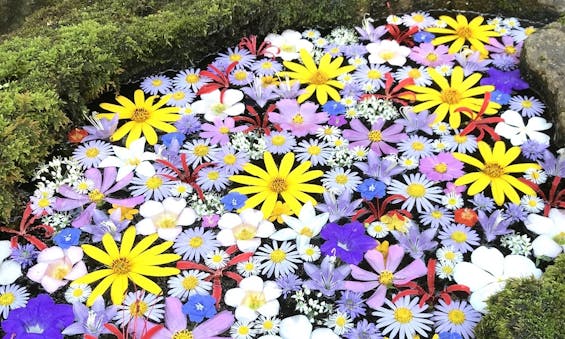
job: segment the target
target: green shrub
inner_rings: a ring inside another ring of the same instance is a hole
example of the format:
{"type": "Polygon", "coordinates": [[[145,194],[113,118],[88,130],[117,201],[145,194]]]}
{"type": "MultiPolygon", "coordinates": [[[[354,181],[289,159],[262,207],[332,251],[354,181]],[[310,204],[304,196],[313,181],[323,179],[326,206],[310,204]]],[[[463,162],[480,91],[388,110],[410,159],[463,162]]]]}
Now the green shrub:
{"type": "Polygon", "coordinates": [[[563,327],[565,323],[565,314],[562,309],[565,304],[565,255],[563,254],[556,259],[554,265],[549,266],[539,281],[533,278],[525,279],[511,279],[506,285],[505,289],[488,300],[489,313],[480,321],[475,330],[476,338],[511,338],[516,339],[525,338],[548,339],[561,338],[564,332],[563,327]]]}

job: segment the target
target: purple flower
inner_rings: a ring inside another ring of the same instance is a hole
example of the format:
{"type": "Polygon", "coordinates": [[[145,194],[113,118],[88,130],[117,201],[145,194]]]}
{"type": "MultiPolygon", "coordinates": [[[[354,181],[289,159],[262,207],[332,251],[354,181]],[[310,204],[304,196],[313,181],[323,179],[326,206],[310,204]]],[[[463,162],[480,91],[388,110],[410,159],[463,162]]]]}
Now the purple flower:
{"type": "Polygon", "coordinates": [[[31,339],[38,338],[45,338],[54,339],[63,338],[61,331],[72,323],[74,319],[73,309],[71,305],[63,304],[56,304],[50,296],[46,294],[39,294],[36,298],[30,299],[25,307],[14,309],[9,313],[8,318],[0,324],[5,334],[5,338],[31,339]]]}
{"type": "Polygon", "coordinates": [[[357,168],[359,168],[365,175],[376,178],[388,185],[391,181],[391,177],[404,171],[403,167],[397,166],[396,162],[383,158],[379,156],[374,151],[369,151],[366,164],[365,162],[358,162],[354,164],[357,168]]]}
{"type": "Polygon", "coordinates": [[[473,246],[477,247],[480,245],[479,241],[480,239],[476,231],[471,229],[465,225],[459,224],[453,224],[446,227],[443,227],[439,234],[437,238],[441,240],[441,244],[445,246],[452,246],[458,251],[464,254],[468,252],[473,251],[473,246]]]}
{"type": "Polygon", "coordinates": [[[527,139],[521,146],[522,155],[526,157],[527,159],[536,161],[543,159],[544,154],[549,145],[545,144],[532,139],[527,139]]]}
{"type": "Polygon", "coordinates": [[[427,43],[432,41],[435,37],[435,35],[429,32],[423,31],[419,31],[413,35],[413,39],[415,42],[422,43],[427,43]]]}
{"type": "Polygon", "coordinates": [[[320,235],[325,241],[321,247],[321,252],[325,255],[338,257],[343,261],[349,264],[358,264],[362,259],[363,255],[366,251],[375,247],[376,243],[376,240],[365,234],[365,227],[361,223],[356,221],[341,226],[335,223],[330,223],[324,226],[320,234],[320,235]]]}
{"type": "Polygon", "coordinates": [[[103,324],[109,323],[116,314],[117,308],[113,305],[106,308],[104,300],[100,297],[95,300],[94,305],[90,308],[79,302],[75,302],[73,305],[73,310],[75,318],[75,322],[70,325],[63,330],[62,334],[67,335],[89,334],[97,337],[102,334],[107,334],[112,333],[103,324]]]}
{"type": "Polygon", "coordinates": [[[79,244],[80,234],[81,236],[81,230],[76,228],[64,228],[53,237],[53,240],[55,244],[63,249],[67,249],[71,246],[75,246],[79,244]]]}
{"type": "Polygon", "coordinates": [[[420,171],[426,175],[430,180],[441,181],[449,181],[458,178],[464,174],[463,170],[463,163],[457,159],[450,153],[444,152],[435,155],[425,157],[420,160],[420,171]]]}
{"type": "Polygon", "coordinates": [[[516,204],[509,202],[507,202],[504,206],[506,209],[505,214],[504,212],[504,217],[510,220],[512,223],[519,222],[526,220],[527,216],[527,215],[522,206],[523,205],[516,204]]]}
{"type": "Polygon", "coordinates": [[[269,120],[280,125],[280,127],[291,132],[295,137],[302,137],[308,134],[314,134],[320,125],[328,121],[328,114],[325,112],[316,113],[319,106],[309,101],[300,104],[294,99],[281,99],[276,104],[279,113],[274,112],[269,114],[269,120]]]}
{"type": "Polygon", "coordinates": [[[361,204],[363,200],[359,199],[351,201],[352,196],[352,192],[348,191],[345,191],[340,195],[336,198],[335,195],[327,191],[323,195],[325,203],[320,203],[316,205],[316,209],[320,211],[330,213],[329,220],[330,222],[334,222],[339,220],[342,218],[346,218],[351,216],[355,214],[357,207],[361,204]]]}
{"type": "Polygon", "coordinates": [[[375,290],[371,296],[366,302],[369,307],[376,309],[384,304],[387,289],[393,285],[403,284],[425,275],[427,271],[425,263],[419,259],[414,260],[404,268],[396,272],[404,256],[404,249],[398,245],[393,245],[389,247],[386,261],[381,252],[374,249],[366,252],[364,256],[366,261],[375,272],[371,272],[354,265],[350,265],[352,270],[351,273],[352,277],[359,281],[345,281],[345,288],[352,291],[364,293],[365,292],[375,290]]]}
{"type": "Polygon", "coordinates": [[[126,219],[121,220],[121,209],[117,208],[110,216],[105,212],[97,209],[93,211],[92,223],[80,228],[82,230],[88,233],[92,234],[92,242],[100,242],[103,236],[107,233],[111,234],[116,241],[121,241],[121,232],[128,226],[130,221],[126,219]]]}
{"type": "Polygon", "coordinates": [[[346,313],[353,318],[357,318],[359,316],[363,316],[366,314],[365,305],[364,301],[362,297],[362,293],[345,290],[341,297],[336,303],[340,312],[346,313]]]}
{"type": "Polygon", "coordinates": [[[201,127],[201,124],[198,118],[194,115],[182,115],[180,119],[175,122],[174,125],[177,129],[177,131],[186,135],[199,131],[201,127]]]}
{"type": "Polygon", "coordinates": [[[228,117],[222,120],[218,118],[214,120],[214,124],[205,123],[201,127],[202,132],[200,132],[199,136],[204,139],[209,138],[212,144],[217,144],[224,145],[229,143],[229,133],[233,133],[242,131],[246,129],[246,126],[241,126],[235,127],[235,121],[232,117],[228,117]]]}
{"type": "Polygon", "coordinates": [[[303,282],[297,275],[293,273],[288,274],[279,276],[276,281],[277,284],[282,291],[283,297],[287,297],[288,294],[292,293],[301,289],[303,282]]]}
{"type": "Polygon", "coordinates": [[[264,87],[260,79],[256,78],[249,86],[243,87],[241,89],[249,98],[256,102],[259,106],[263,108],[269,101],[276,99],[280,96],[275,93],[276,86],[271,85],[264,87]]]}
{"type": "Polygon", "coordinates": [[[372,42],[378,42],[382,36],[388,32],[388,31],[384,25],[378,26],[375,28],[368,18],[363,21],[363,27],[354,27],[360,35],[359,40],[368,40],[372,42]]]}
{"type": "Polygon", "coordinates": [[[212,317],[217,313],[215,307],[216,300],[213,296],[207,295],[194,294],[193,296],[189,297],[188,302],[182,306],[182,311],[189,316],[190,321],[198,323],[202,322],[206,318],[208,319],[212,317]]]}
{"type": "Polygon", "coordinates": [[[429,135],[433,135],[433,131],[431,127],[436,117],[435,113],[430,115],[429,110],[425,110],[418,113],[416,113],[410,110],[405,114],[406,119],[397,119],[396,122],[400,124],[405,126],[405,132],[409,133],[414,132],[422,131],[429,135]]]}
{"type": "Polygon", "coordinates": [[[490,59],[486,59],[482,58],[481,54],[478,50],[469,55],[462,53],[458,53],[455,57],[458,64],[463,68],[464,72],[464,76],[468,76],[476,72],[484,72],[489,69],[487,66],[492,62],[490,59]]]}
{"type": "Polygon", "coordinates": [[[114,114],[112,119],[108,119],[104,118],[99,119],[95,117],[88,120],[93,124],[90,126],[83,126],[83,129],[89,133],[89,134],[80,141],[84,143],[88,141],[95,140],[104,140],[109,139],[111,135],[115,132],[118,124],[118,114],[114,114]]]}
{"type": "Polygon", "coordinates": [[[483,85],[494,85],[497,90],[510,94],[514,90],[523,90],[529,88],[528,83],[521,79],[519,68],[515,70],[506,72],[498,70],[494,68],[489,68],[488,73],[489,77],[481,79],[480,84],[483,85]]]}
{"type": "Polygon", "coordinates": [[[322,106],[323,110],[331,116],[341,115],[339,114],[345,113],[346,109],[345,105],[339,102],[333,101],[335,100],[331,100],[322,106]]]}
{"type": "Polygon", "coordinates": [[[95,168],[88,169],[85,173],[85,177],[93,182],[93,187],[88,194],[82,194],[77,192],[71,187],[67,185],[62,185],[58,191],[64,198],[57,197],[54,206],[55,210],[60,211],[69,211],[83,206],[89,204],[74,221],[73,219],[72,226],[77,227],[81,227],[89,223],[98,204],[106,202],[131,208],[144,202],[144,196],[139,196],[120,199],[107,197],[108,195],[120,190],[129,184],[133,176],[133,171],[117,182],[115,182],[117,171],[115,167],[105,167],[103,176],[99,169],[95,168]]]}
{"type": "Polygon", "coordinates": [[[382,182],[376,180],[372,178],[368,178],[363,181],[357,188],[358,192],[360,193],[362,198],[369,201],[375,198],[375,197],[380,198],[384,197],[386,190],[386,185],[382,182]]]}
{"type": "Polygon", "coordinates": [[[28,244],[23,245],[18,243],[17,247],[12,249],[11,258],[22,266],[22,269],[33,265],[39,253],[36,249],[34,245],[28,244]]]}
{"type": "Polygon", "coordinates": [[[182,144],[186,138],[184,133],[178,132],[171,132],[173,133],[168,133],[161,136],[162,143],[167,147],[170,147],[174,139],[178,144],[182,144]]]}
{"type": "Polygon", "coordinates": [[[412,258],[417,259],[423,259],[424,253],[426,251],[434,250],[437,246],[437,242],[433,240],[436,234],[436,229],[432,228],[426,230],[421,233],[418,226],[413,226],[409,228],[407,233],[402,233],[396,231],[392,233],[399,243],[408,253],[412,258]]]}
{"type": "Polygon", "coordinates": [[[353,119],[350,123],[351,129],[347,129],[343,131],[343,137],[351,141],[349,148],[351,149],[357,146],[365,147],[370,145],[371,149],[378,155],[387,154],[394,154],[398,153],[397,148],[390,145],[386,142],[398,142],[403,140],[408,136],[401,132],[404,127],[401,125],[396,123],[383,130],[385,120],[379,117],[376,122],[373,123],[370,130],[358,119],[353,119]]]}
{"type": "Polygon", "coordinates": [[[548,176],[561,177],[565,177],[565,156],[561,155],[557,158],[551,151],[545,151],[543,155],[543,160],[538,161],[542,168],[548,176]]]}
{"type": "Polygon", "coordinates": [[[448,53],[448,47],[444,45],[440,45],[436,47],[431,43],[423,43],[418,46],[413,47],[409,57],[411,59],[419,64],[426,66],[433,67],[439,66],[444,64],[449,65],[453,65],[454,55],[448,53]]]}
{"type": "Polygon", "coordinates": [[[349,274],[351,270],[348,265],[343,265],[338,267],[334,267],[334,258],[330,256],[326,256],[323,260],[320,267],[308,262],[304,263],[304,269],[305,271],[311,279],[304,282],[303,286],[304,286],[312,290],[320,291],[325,296],[330,297],[334,296],[336,290],[340,290],[344,289],[344,280],[349,274]]]}
{"type": "Polygon", "coordinates": [[[365,319],[360,320],[362,321],[357,322],[356,326],[349,331],[346,335],[346,339],[383,339],[379,330],[374,323],[370,323],[365,319]]]}
{"type": "Polygon", "coordinates": [[[507,219],[504,219],[501,210],[497,210],[489,216],[486,215],[486,213],[479,209],[478,214],[478,220],[483,230],[487,240],[487,242],[491,242],[495,240],[498,236],[508,234],[512,232],[511,230],[508,230],[508,226],[511,224],[511,220],[507,219]]]}

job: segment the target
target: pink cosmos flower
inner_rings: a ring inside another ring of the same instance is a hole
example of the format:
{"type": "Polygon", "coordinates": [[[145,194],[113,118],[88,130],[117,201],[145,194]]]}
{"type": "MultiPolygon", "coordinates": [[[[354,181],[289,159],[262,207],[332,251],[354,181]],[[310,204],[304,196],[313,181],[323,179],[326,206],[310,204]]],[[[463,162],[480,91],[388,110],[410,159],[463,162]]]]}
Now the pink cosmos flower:
{"type": "Polygon", "coordinates": [[[435,67],[446,64],[451,66],[455,57],[454,55],[448,53],[448,47],[444,45],[440,45],[436,47],[431,43],[423,43],[418,46],[412,48],[409,58],[418,63],[422,65],[431,67],[435,67]]]}
{"type": "Polygon", "coordinates": [[[370,146],[375,153],[380,156],[383,154],[394,154],[398,153],[397,148],[391,146],[386,142],[393,142],[395,143],[403,140],[408,137],[406,134],[401,132],[404,127],[399,124],[394,124],[383,130],[384,120],[380,118],[374,123],[373,123],[370,131],[359,119],[353,119],[350,123],[351,129],[343,130],[343,136],[350,141],[349,148],[351,149],[357,146],[363,147],[370,146]]]}
{"type": "Polygon", "coordinates": [[[371,297],[365,302],[369,307],[376,309],[384,304],[387,288],[393,285],[403,284],[425,275],[427,271],[425,263],[419,259],[414,260],[407,266],[399,271],[396,271],[404,256],[404,249],[398,245],[389,246],[388,254],[385,261],[382,252],[375,250],[370,250],[365,253],[364,257],[367,262],[375,272],[369,272],[355,265],[350,265],[352,270],[351,274],[353,278],[361,281],[345,281],[345,289],[363,293],[368,291],[375,290],[371,297]]]}
{"type": "Polygon", "coordinates": [[[269,120],[274,123],[278,123],[283,129],[288,130],[295,136],[298,137],[306,136],[308,134],[314,134],[318,128],[320,124],[327,122],[329,118],[326,112],[315,113],[319,106],[311,102],[307,101],[301,105],[294,99],[282,99],[277,102],[276,105],[280,113],[269,113],[269,120]]]}
{"type": "Polygon", "coordinates": [[[229,142],[229,133],[233,133],[242,131],[246,129],[246,126],[241,126],[235,127],[235,121],[232,117],[228,117],[223,120],[219,118],[214,119],[214,124],[205,123],[201,126],[201,130],[200,137],[204,139],[212,139],[209,141],[213,144],[217,144],[224,145],[229,142]]]}
{"type": "Polygon", "coordinates": [[[454,156],[450,153],[443,152],[435,155],[423,158],[420,161],[420,169],[429,179],[437,181],[448,181],[460,177],[465,173],[462,170],[463,166],[462,162],[453,157],[454,156]]]}
{"type": "Polygon", "coordinates": [[[47,248],[40,252],[37,259],[37,264],[30,268],[27,274],[28,279],[41,284],[48,293],[52,293],[69,282],[87,274],[87,268],[82,260],[83,256],[83,250],[77,246],[72,246],[65,250],[57,246],[47,248]]]}

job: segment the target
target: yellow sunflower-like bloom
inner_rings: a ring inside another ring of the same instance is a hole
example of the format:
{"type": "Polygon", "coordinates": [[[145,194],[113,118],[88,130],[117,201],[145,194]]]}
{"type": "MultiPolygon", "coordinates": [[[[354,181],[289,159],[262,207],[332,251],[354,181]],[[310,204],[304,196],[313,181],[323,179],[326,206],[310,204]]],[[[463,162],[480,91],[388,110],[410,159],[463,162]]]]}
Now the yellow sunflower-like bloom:
{"type": "Polygon", "coordinates": [[[499,206],[505,203],[505,195],[512,202],[516,204],[520,204],[520,198],[515,189],[517,189],[527,195],[535,195],[535,191],[530,187],[509,174],[512,173],[522,173],[531,168],[538,169],[542,167],[535,163],[529,163],[511,164],[520,154],[521,151],[519,146],[512,147],[506,151],[506,147],[504,141],[497,141],[492,150],[487,143],[483,141],[478,141],[478,147],[484,162],[465,154],[459,153],[453,153],[454,157],[463,162],[478,168],[480,171],[466,174],[455,181],[455,185],[465,185],[472,183],[466,192],[470,195],[474,195],[484,190],[488,186],[490,186],[494,200],[499,206]]]}
{"type": "Polygon", "coordinates": [[[438,34],[447,34],[431,40],[433,45],[438,45],[453,41],[448,51],[450,54],[454,54],[460,51],[467,40],[474,49],[478,51],[483,55],[489,55],[483,43],[488,43],[490,37],[497,37],[501,35],[498,32],[494,31],[495,25],[482,25],[484,18],[481,16],[477,16],[469,22],[465,16],[458,14],[456,20],[448,16],[440,16],[440,20],[444,21],[450,28],[429,27],[425,31],[438,34]]]}
{"type": "Polygon", "coordinates": [[[300,55],[303,65],[293,62],[287,61],[283,62],[284,66],[294,72],[283,71],[278,73],[279,76],[284,78],[286,76],[297,80],[302,84],[308,84],[304,93],[298,97],[298,102],[300,103],[311,97],[315,91],[318,102],[322,105],[326,103],[329,95],[333,100],[337,101],[341,100],[338,91],[334,88],[343,89],[343,83],[334,79],[340,75],[354,70],[356,66],[350,65],[340,67],[343,61],[343,57],[339,57],[331,61],[331,54],[326,54],[322,57],[318,67],[311,54],[304,49],[300,49],[300,55]]]}
{"type": "MultiPolygon", "coordinates": [[[[464,72],[461,66],[457,66],[453,69],[450,82],[433,68],[428,68],[428,71],[434,82],[439,86],[439,90],[430,87],[411,85],[406,88],[416,93],[416,101],[421,101],[423,102],[413,107],[414,112],[419,112],[438,106],[434,112],[436,115],[435,123],[443,121],[448,113],[450,114],[449,118],[449,122],[452,128],[458,128],[461,123],[461,113],[455,111],[457,108],[466,107],[475,112],[479,111],[483,102],[485,93],[494,91],[494,86],[488,85],[473,87],[483,76],[479,73],[474,73],[464,79],[464,72]],[[477,98],[480,94],[482,97],[477,98]]],[[[500,104],[490,101],[484,113],[490,115],[497,113],[500,104]]]]}
{"type": "Polygon", "coordinates": [[[107,267],[90,273],[73,281],[73,284],[88,284],[103,279],[93,290],[87,301],[87,306],[91,306],[97,297],[102,296],[111,285],[111,298],[114,305],[121,304],[125,296],[130,280],[140,288],[157,295],[162,292],[161,287],[145,276],[164,277],[178,274],[180,270],[174,267],[159,267],[161,265],[177,261],[181,258],[178,254],[162,253],[172,246],[174,242],[168,241],[149,248],[158,237],[157,233],[151,235],[144,238],[133,247],[137,228],[131,226],[124,232],[120,249],[110,233],[105,234],[102,239],[105,252],[97,247],[86,244],[81,246],[83,250],[88,256],[101,263],[107,267]]]}
{"type": "Polygon", "coordinates": [[[278,169],[270,152],[264,152],[264,158],[265,170],[251,163],[247,163],[243,169],[253,176],[241,175],[234,175],[230,177],[231,181],[245,185],[245,186],[233,189],[232,192],[238,192],[242,194],[255,194],[247,200],[243,208],[253,208],[263,202],[261,209],[265,218],[269,218],[273,212],[279,196],[279,194],[293,212],[298,215],[302,207],[302,203],[309,201],[315,205],[317,200],[305,193],[324,193],[324,188],[320,185],[305,183],[324,175],[321,170],[308,171],[311,165],[310,161],[305,161],[291,171],[294,163],[295,155],[291,152],[287,153],[283,158],[278,169]]]}
{"type": "Polygon", "coordinates": [[[111,137],[113,141],[119,140],[129,133],[126,142],[126,147],[139,138],[142,132],[149,144],[154,145],[158,139],[155,129],[161,130],[167,133],[174,132],[178,129],[172,125],[167,123],[177,121],[180,117],[178,107],[168,107],[162,108],[169,100],[173,94],[164,95],[155,105],[154,102],[157,96],[151,96],[146,99],[142,90],[136,90],[134,94],[134,102],[123,96],[117,96],[116,99],[120,105],[105,103],[100,104],[100,107],[112,113],[102,113],[97,115],[98,118],[103,118],[112,119],[114,114],[118,114],[119,119],[128,119],[130,120],[116,130],[111,137]]]}

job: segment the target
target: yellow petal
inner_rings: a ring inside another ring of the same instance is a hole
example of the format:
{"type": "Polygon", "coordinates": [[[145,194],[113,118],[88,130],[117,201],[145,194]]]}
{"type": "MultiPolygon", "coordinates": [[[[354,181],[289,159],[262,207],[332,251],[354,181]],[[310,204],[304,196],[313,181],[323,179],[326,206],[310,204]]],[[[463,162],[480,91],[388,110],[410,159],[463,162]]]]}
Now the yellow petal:
{"type": "Polygon", "coordinates": [[[127,275],[118,275],[112,284],[111,289],[111,298],[112,302],[114,305],[118,305],[122,303],[125,297],[125,295],[128,285],[128,280],[127,275]]]}
{"type": "MultiPolygon", "coordinates": [[[[128,257],[130,260],[133,259],[139,255],[152,245],[156,240],[158,238],[158,234],[154,233],[145,237],[135,245],[135,246],[129,254],[128,257]]],[[[135,227],[133,227],[133,228],[135,232],[135,227]]],[[[129,227],[128,230],[129,232],[129,227]]]]}
{"type": "Polygon", "coordinates": [[[77,279],[75,279],[72,283],[72,285],[81,284],[89,284],[96,281],[106,277],[113,273],[114,272],[110,269],[101,269],[87,274],[77,279]]]}
{"type": "Polygon", "coordinates": [[[107,233],[103,236],[102,241],[103,245],[110,258],[114,259],[119,257],[119,250],[115,241],[110,233],[107,233]]]}
{"type": "Polygon", "coordinates": [[[485,176],[482,172],[473,172],[466,174],[456,180],[454,183],[457,186],[461,186],[466,185],[472,182],[474,182],[480,179],[485,176]]]}
{"type": "Polygon", "coordinates": [[[278,176],[278,169],[271,153],[269,152],[264,152],[264,160],[265,168],[267,172],[271,178],[274,177],[278,176]]]}
{"type": "MultiPolygon", "coordinates": [[[[116,275],[112,275],[108,276],[103,280],[94,288],[89,297],[87,300],[86,305],[90,307],[98,297],[102,296],[106,290],[107,290],[116,278],[116,275]]],[[[117,304],[121,304],[121,302],[117,304]]]]}
{"type": "Polygon", "coordinates": [[[138,286],[138,287],[147,291],[153,294],[158,295],[162,292],[161,287],[151,280],[137,273],[133,272],[132,271],[129,275],[129,276],[133,283],[138,286]]]}
{"type": "Polygon", "coordinates": [[[99,248],[88,244],[85,244],[81,246],[85,254],[97,261],[105,265],[109,266],[111,265],[113,260],[112,259],[107,253],[103,251],[99,248]]]}
{"type": "Polygon", "coordinates": [[[484,169],[484,165],[481,161],[466,154],[456,152],[452,154],[455,158],[463,162],[471,165],[476,167],[480,169],[484,169]]]}

